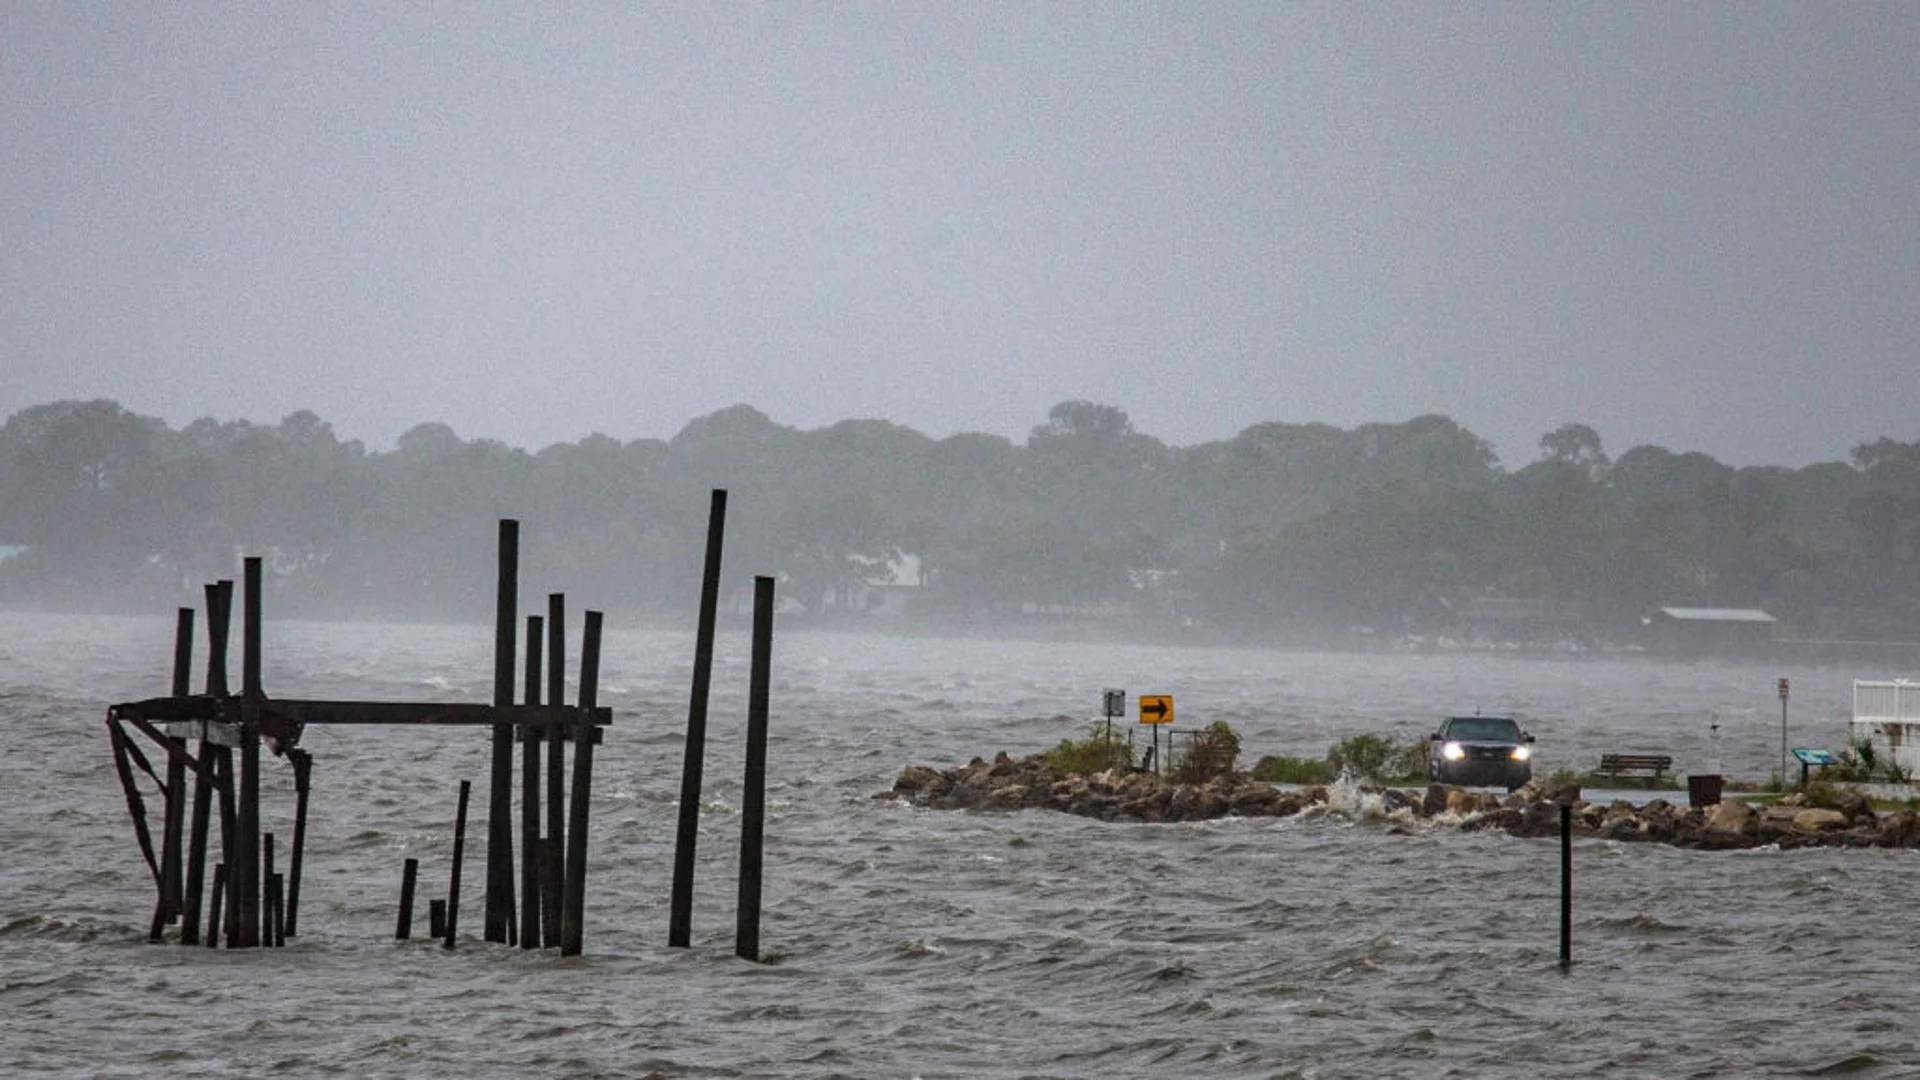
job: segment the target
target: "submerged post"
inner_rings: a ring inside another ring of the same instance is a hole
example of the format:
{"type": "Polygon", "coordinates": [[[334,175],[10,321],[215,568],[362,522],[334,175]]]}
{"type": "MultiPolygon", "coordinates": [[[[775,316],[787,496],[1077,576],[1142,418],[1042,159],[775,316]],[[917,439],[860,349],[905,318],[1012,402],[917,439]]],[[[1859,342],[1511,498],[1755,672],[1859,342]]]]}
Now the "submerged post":
{"type": "Polygon", "coordinates": [[[756,576],[745,771],[742,799],[742,821],[736,937],[736,955],[758,962],[764,825],[766,751],[775,581],[772,577],[756,576]]]}
{"type": "MultiPolygon", "coordinates": [[[[566,734],[558,725],[550,729],[546,765],[547,835],[542,849],[545,859],[543,874],[541,908],[544,945],[558,948],[562,941],[562,906],[565,859],[565,754],[566,734]]],[[[565,602],[564,593],[549,593],[547,622],[548,644],[548,682],[547,705],[562,706],[565,700],[565,602]]]]}
{"type": "Polygon", "coordinates": [[[463,779],[460,783],[449,891],[446,903],[446,913],[444,929],[444,947],[451,949],[455,947],[457,938],[457,926],[466,821],[471,785],[471,781],[463,779]]]}
{"type": "Polygon", "coordinates": [[[582,642],[581,669],[578,699],[582,719],[574,726],[573,775],[562,909],[561,952],[563,956],[581,955],[583,944],[584,895],[595,731],[591,715],[597,704],[597,684],[603,613],[590,610],[585,613],[582,642]]]}
{"type": "MultiPolygon", "coordinates": [[[[490,791],[484,940],[506,943],[513,918],[514,896],[511,805],[513,729],[511,724],[500,723],[492,725],[492,766],[490,791]]],[[[517,608],[518,521],[501,518],[498,530],[498,577],[493,705],[503,707],[513,705],[515,666],[514,658],[517,608]]]]}
{"type": "Polygon", "coordinates": [[[419,863],[417,858],[408,857],[403,864],[403,872],[396,928],[396,939],[405,940],[410,938],[417,876],[419,863]]]}
{"type": "Polygon", "coordinates": [[[720,585],[727,492],[718,488],[712,492],[687,728],[670,905],[669,947],[686,947],[690,944],[691,918],[699,812],[703,780],[703,762],[718,594],[720,585]]]}
{"type": "Polygon", "coordinates": [[[1561,905],[1559,966],[1564,970],[1571,966],[1571,936],[1572,902],[1571,886],[1572,874],[1571,823],[1572,806],[1567,801],[1560,804],[1561,862],[1561,905]]]}
{"type": "MultiPolygon", "coordinates": [[[[521,730],[522,748],[521,899],[519,942],[523,949],[538,949],[541,943],[542,885],[538,853],[540,842],[542,726],[522,725],[521,730]]],[[[541,703],[543,617],[530,614],[526,619],[525,704],[537,706],[541,703]]]]}

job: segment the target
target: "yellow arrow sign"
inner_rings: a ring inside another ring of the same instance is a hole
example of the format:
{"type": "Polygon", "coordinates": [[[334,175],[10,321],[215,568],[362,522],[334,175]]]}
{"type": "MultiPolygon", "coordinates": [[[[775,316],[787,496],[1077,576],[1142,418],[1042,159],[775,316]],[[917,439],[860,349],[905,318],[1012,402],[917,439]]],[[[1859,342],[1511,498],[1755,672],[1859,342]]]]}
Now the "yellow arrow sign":
{"type": "Polygon", "coordinates": [[[1140,720],[1141,724],[1171,724],[1174,720],[1174,703],[1172,695],[1142,695],[1138,698],[1140,720]]]}

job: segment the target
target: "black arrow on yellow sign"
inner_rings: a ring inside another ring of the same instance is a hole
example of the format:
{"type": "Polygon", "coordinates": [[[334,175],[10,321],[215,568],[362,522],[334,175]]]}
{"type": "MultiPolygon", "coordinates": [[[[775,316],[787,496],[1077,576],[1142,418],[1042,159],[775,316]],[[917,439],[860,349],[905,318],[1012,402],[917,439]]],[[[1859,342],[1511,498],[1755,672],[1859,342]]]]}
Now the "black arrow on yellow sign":
{"type": "Polygon", "coordinates": [[[1141,723],[1148,724],[1165,724],[1173,722],[1174,710],[1172,695],[1142,695],[1138,698],[1141,723]]]}

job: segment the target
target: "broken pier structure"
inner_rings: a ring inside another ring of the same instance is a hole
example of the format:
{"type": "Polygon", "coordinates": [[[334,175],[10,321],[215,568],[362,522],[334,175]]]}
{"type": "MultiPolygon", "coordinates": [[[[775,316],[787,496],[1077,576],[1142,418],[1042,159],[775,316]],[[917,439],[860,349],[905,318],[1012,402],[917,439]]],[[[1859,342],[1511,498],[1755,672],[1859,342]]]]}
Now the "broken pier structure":
{"type": "MultiPolygon", "coordinates": [[[[564,705],[564,596],[551,594],[547,619],[529,618],[525,703],[514,702],[518,576],[518,522],[499,522],[499,572],[492,704],[305,700],[268,697],[261,683],[262,563],[256,556],[243,560],[242,675],[239,694],[230,691],[227,668],[234,584],[223,580],[206,586],[207,664],[203,692],[191,693],[194,609],[178,610],[171,695],[111,706],[107,719],[112,752],[139,844],[158,893],[149,937],[157,941],[178,922],[180,943],[241,948],[277,945],[296,934],[313,757],[299,745],[308,725],[487,727],[492,741],[485,904],[485,939],[580,954],[582,947],[593,750],[612,713],[596,704],[602,614],[585,613],[577,705],[564,705]],[[261,747],[292,765],[295,792],[291,848],[284,874],[276,868],[275,835],[263,830],[261,747]],[[522,751],[522,871],[517,880],[514,867],[513,768],[516,742],[522,751]],[[151,778],[164,808],[157,851],[136,769],[151,778]],[[164,755],[164,774],[155,770],[136,735],[164,755]],[[208,862],[217,812],[219,853],[209,885],[208,862]],[[546,630],[544,702],[539,687],[541,629],[546,630]],[[566,748],[573,747],[569,786],[566,748]]],[[[459,909],[459,838],[443,927],[446,944],[453,946],[459,909]]]]}

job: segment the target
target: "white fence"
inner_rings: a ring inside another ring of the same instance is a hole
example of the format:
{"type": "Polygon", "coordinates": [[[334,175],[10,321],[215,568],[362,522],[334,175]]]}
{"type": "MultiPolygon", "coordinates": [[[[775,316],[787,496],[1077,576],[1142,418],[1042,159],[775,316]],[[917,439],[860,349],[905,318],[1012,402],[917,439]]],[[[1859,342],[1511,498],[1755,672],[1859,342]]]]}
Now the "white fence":
{"type": "Polygon", "coordinates": [[[1851,741],[1868,740],[1875,749],[1915,775],[1920,775],[1920,683],[1901,679],[1890,681],[1855,680],[1853,685],[1854,696],[1851,741]]]}

